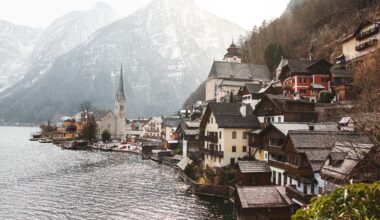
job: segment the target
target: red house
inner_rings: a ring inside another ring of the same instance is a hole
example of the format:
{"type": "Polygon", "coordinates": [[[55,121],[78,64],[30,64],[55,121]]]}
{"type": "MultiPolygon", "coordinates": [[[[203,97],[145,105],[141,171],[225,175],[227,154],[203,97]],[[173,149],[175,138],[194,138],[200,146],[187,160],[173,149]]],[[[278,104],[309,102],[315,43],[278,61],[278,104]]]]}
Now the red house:
{"type": "Polygon", "coordinates": [[[332,65],[327,60],[322,59],[320,60],[288,60],[287,64],[282,67],[279,75],[279,79],[283,82],[284,92],[284,96],[293,96],[308,97],[312,100],[315,101],[321,91],[331,91],[331,74],[330,69],[332,65]]]}

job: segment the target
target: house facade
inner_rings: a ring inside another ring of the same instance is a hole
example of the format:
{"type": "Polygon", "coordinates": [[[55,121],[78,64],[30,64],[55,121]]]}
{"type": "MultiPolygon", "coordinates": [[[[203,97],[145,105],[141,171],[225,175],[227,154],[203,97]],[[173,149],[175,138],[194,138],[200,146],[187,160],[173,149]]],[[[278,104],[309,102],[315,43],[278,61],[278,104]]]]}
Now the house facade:
{"type": "Polygon", "coordinates": [[[268,125],[269,123],[286,122],[315,122],[317,119],[317,114],[315,111],[315,103],[303,100],[296,100],[292,98],[279,95],[265,95],[256,106],[253,112],[258,118],[260,122],[264,125],[268,125]]]}
{"type": "Polygon", "coordinates": [[[229,165],[234,164],[239,160],[248,155],[248,132],[250,129],[254,129],[260,126],[256,116],[252,115],[252,110],[250,106],[241,106],[240,104],[232,103],[209,103],[200,125],[200,129],[203,133],[204,145],[204,165],[213,168],[223,167],[229,165]]]}
{"type": "Polygon", "coordinates": [[[143,129],[143,138],[148,139],[153,139],[158,140],[162,139],[162,128],[163,118],[161,117],[152,117],[144,124],[143,129]]]}
{"type": "Polygon", "coordinates": [[[280,149],[276,149],[276,154],[272,154],[268,162],[270,166],[284,171],[283,173],[279,173],[273,170],[272,171],[272,182],[286,186],[287,194],[293,199],[291,200],[301,206],[305,206],[309,203],[311,198],[326,191],[326,183],[321,176],[321,170],[325,160],[331,151],[335,142],[346,141],[352,143],[371,144],[368,138],[356,132],[340,131],[321,131],[299,130],[297,131],[289,131],[284,143],[280,149]]]}
{"type": "Polygon", "coordinates": [[[97,110],[92,113],[97,125],[97,137],[100,138],[102,133],[106,130],[110,132],[112,138],[117,138],[117,130],[116,132],[117,126],[116,117],[112,111],[110,110],[97,110]]]}
{"type": "Polygon", "coordinates": [[[321,60],[301,60],[287,60],[287,64],[283,66],[279,75],[279,79],[283,82],[284,95],[292,97],[296,96],[308,98],[316,103],[316,99],[321,91],[327,91],[331,92],[331,74],[330,69],[332,65],[327,61],[323,59],[321,60]]]}
{"type": "Polygon", "coordinates": [[[335,59],[338,64],[348,64],[348,67],[352,67],[356,61],[360,61],[364,57],[380,48],[379,42],[380,38],[380,32],[379,34],[380,24],[380,20],[368,19],[362,19],[355,31],[351,34],[345,38],[340,41],[342,45],[343,54],[335,59]]]}

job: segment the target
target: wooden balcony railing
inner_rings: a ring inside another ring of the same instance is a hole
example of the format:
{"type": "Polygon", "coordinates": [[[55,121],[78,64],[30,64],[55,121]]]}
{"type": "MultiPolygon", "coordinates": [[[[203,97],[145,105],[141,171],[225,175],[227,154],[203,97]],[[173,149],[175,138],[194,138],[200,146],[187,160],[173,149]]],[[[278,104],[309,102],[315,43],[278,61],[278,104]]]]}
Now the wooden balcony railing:
{"type": "Polygon", "coordinates": [[[206,141],[212,143],[217,143],[218,141],[218,137],[216,136],[204,136],[204,141],[206,141]]]}
{"type": "Polygon", "coordinates": [[[222,157],[224,156],[224,152],[222,151],[221,151],[214,149],[210,149],[204,148],[203,150],[204,154],[215,156],[222,157]]]}
{"type": "Polygon", "coordinates": [[[300,202],[301,202],[306,205],[309,204],[310,201],[313,196],[314,195],[310,195],[304,194],[304,193],[297,190],[295,186],[291,185],[290,186],[286,186],[286,193],[290,198],[295,199],[300,202]]]}

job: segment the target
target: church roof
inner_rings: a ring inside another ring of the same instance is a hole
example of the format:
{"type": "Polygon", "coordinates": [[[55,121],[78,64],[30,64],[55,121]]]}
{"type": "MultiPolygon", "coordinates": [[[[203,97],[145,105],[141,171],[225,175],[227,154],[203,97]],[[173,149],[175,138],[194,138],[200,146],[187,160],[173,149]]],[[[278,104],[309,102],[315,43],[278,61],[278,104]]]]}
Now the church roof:
{"type": "Polygon", "coordinates": [[[239,81],[240,80],[247,80],[251,81],[254,80],[258,80],[271,81],[271,73],[266,65],[258,64],[248,64],[238,63],[219,61],[214,61],[208,78],[226,79],[239,81]]]}

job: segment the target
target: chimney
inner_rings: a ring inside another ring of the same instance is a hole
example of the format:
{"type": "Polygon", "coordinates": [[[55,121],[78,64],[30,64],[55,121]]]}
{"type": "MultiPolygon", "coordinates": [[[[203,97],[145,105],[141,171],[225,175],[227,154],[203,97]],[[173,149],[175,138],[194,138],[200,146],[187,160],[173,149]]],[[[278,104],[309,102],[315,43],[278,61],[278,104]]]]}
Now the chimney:
{"type": "Polygon", "coordinates": [[[245,104],[243,104],[240,108],[240,112],[243,117],[246,117],[247,113],[247,108],[245,104]]]}
{"type": "Polygon", "coordinates": [[[309,126],[309,131],[314,131],[315,130],[315,126],[312,124],[307,125],[309,126]]]}

